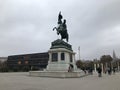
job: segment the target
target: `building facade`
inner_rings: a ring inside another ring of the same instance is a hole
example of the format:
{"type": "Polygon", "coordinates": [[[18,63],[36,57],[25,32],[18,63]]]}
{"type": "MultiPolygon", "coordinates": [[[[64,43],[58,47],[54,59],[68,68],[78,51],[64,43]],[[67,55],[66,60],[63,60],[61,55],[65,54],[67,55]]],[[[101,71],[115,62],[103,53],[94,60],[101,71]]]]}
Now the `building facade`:
{"type": "Polygon", "coordinates": [[[19,71],[20,70],[24,71],[31,70],[40,70],[41,68],[41,70],[45,68],[46,68],[46,65],[47,67],[49,57],[48,52],[44,52],[46,53],[38,53],[30,54],[16,55],[8,56],[7,63],[7,64],[9,68],[9,69],[19,71]]]}

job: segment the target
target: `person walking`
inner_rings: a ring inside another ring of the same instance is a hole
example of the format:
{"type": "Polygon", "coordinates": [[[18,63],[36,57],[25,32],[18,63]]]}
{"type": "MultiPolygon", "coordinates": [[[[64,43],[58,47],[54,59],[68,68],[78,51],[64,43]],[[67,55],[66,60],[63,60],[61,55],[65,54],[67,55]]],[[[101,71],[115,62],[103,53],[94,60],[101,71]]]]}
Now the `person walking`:
{"type": "Polygon", "coordinates": [[[108,69],[108,73],[110,76],[112,72],[112,68],[110,66],[108,69]]]}
{"type": "Polygon", "coordinates": [[[102,71],[101,67],[99,67],[97,68],[98,76],[98,77],[102,77],[102,71]]]}

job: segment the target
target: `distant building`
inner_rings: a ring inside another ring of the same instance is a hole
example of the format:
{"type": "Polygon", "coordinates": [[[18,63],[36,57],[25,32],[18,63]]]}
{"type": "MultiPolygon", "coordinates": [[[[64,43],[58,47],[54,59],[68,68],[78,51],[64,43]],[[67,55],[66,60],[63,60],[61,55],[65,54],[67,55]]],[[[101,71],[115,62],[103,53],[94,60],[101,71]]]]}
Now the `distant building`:
{"type": "Polygon", "coordinates": [[[47,66],[49,57],[48,52],[44,52],[46,53],[38,53],[30,54],[16,55],[8,56],[7,63],[7,64],[9,68],[9,69],[14,70],[18,70],[16,71],[23,70],[35,70],[47,68],[45,67],[47,66]]]}
{"type": "Polygon", "coordinates": [[[118,60],[118,59],[114,50],[113,51],[113,62],[118,60]]]}
{"type": "Polygon", "coordinates": [[[7,61],[7,57],[0,57],[0,61],[2,62],[7,61]]]}

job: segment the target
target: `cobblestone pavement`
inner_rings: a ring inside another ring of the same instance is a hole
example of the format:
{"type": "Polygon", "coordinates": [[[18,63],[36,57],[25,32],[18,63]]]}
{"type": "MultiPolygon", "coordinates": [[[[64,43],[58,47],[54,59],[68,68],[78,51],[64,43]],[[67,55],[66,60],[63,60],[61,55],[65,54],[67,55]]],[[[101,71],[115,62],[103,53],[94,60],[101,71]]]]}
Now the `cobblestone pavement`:
{"type": "Polygon", "coordinates": [[[85,76],[87,77],[77,78],[67,78],[63,79],[57,78],[50,78],[34,77],[29,77],[29,73],[27,72],[28,73],[24,72],[26,73],[0,73],[0,90],[120,90],[120,73],[116,73],[115,75],[108,76],[110,75],[103,75],[103,76],[99,78],[95,72],[93,75],[85,76]]]}

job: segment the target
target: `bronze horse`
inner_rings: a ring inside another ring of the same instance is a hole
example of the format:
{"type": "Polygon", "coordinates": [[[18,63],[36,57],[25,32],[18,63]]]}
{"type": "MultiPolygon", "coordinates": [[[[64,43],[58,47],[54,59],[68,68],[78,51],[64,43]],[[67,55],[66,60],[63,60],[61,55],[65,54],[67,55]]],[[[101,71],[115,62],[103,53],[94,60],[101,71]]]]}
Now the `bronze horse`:
{"type": "Polygon", "coordinates": [[[61,40],[66,39],[67,43],[69,38],[67,31],[66,27],[65,29],[64,27],[64,23],[58,26],[59,27],[54,27],[53,30],[57,29],[56,30],[58,35],[60,34],[61,36],[61,40]]]}

